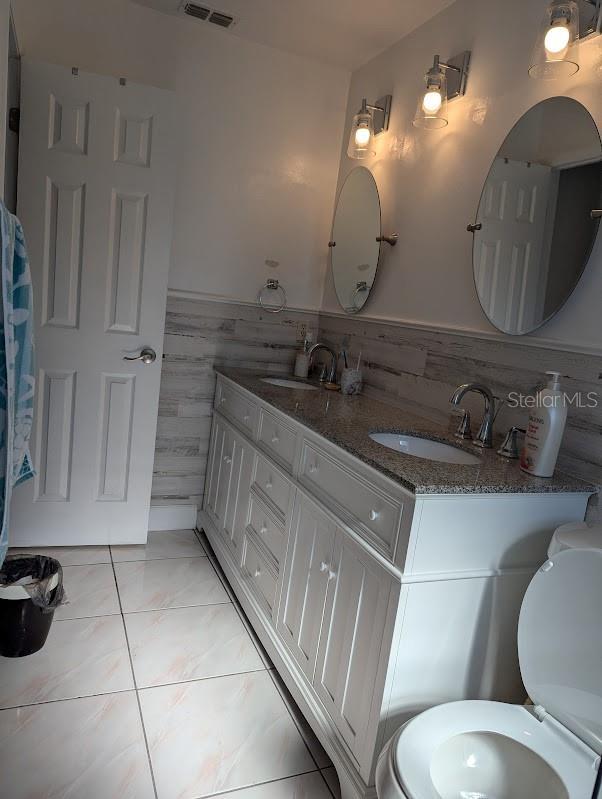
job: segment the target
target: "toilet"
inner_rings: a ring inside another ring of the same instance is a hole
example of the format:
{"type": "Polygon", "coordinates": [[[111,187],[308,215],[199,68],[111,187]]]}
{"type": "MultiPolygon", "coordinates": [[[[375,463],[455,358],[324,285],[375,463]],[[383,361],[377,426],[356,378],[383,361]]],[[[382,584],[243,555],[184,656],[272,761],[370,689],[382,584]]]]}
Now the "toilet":
{"type": "Polygon", "coordinates": [[[391,739],[379,757],[376,772],[376,786],[378,799],[589,799],[594,789],[602,753],[602,527],[591,528],[581,524],[559,527],[549,547],[549,558],[534,576],[523,599],[518,626],[518,648],[520,668],[526,690],[533,701],[533,707],[486,701],[457,701],[433,707],[407,722],[391,739]]]}

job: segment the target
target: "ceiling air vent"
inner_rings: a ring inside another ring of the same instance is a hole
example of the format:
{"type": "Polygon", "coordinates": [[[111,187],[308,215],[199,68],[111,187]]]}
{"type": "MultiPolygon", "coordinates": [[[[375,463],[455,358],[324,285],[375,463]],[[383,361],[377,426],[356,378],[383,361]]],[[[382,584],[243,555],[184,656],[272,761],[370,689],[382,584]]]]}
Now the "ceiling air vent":
{"type": "Polygon", "coordinates": [[[179,12],[187,15],[201,21],[205,21],[226,29],[231,27],[235,22],[235,18],[232,16],[223,12],[191,2],[187,0],[183,0],[179,7],[179,12]]]}
{"type": "Polygon", "coordinates": [[[203,21],[207,19],[211,13],[211,10],[205,7],[189,2],[185,2],[183,6],[184,13],[197,19],[203,20],[203,21]]]}
{"type": "Polygon", "coordinates": [[[224,28],[229,28],[234,21],[233,17],[223,13],[217,11],[213,11],[210,16],[208,21],[216,25],[220,26],[224,28]]]}

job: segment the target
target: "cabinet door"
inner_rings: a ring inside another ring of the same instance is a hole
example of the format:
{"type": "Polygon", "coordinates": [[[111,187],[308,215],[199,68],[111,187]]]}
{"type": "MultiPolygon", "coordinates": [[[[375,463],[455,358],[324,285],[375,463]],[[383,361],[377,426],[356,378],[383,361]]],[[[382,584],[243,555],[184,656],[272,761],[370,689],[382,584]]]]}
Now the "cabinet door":
{"type": "MultiPolygon", "coordinates": [[[[231,472],[227,497],[223,529],[227,544],[234,555],[236,563],[240,566],[242,555],[242,547],[244,531],[247,524],[250,498],[250,488],[252,480],[255,453],[249,443],[239,434],[231,432],[232,455],[231,472]]],[[[225,442],[230,443],[227,437],[225,442]]]]}
{"type": "Polygon", "coordinates": [[[282,591],[277,620],[277,632],[309,680],[313,680],[328,580],[332,572],[331,563],[335,532],[335,526],[323,512],[305,495],[297,491],[282,580],[282,591]]]}
{"type": "Polygon", "coordinates": [[[327,594],[314,683],[314,689],[352,752],[361,766],[368,731],[379,669],[381,651],[388,653],[393,624],[387,625],[389,603],[395,579],[375,558],[345,532],[338,528],[335,542],[332,571],[334,575],[328,582],[327,594]]]}
{"type": "Polygon", "coordinates": [[[228,498],[230,490],[230,483],[232,471],[234,451],[234,435],[231,429],[227,426],[220,422],[224,429],[222,450],[217,483],[214,511],[216,523],[221,532],[224,528],[228,498]]]}
{"type": "Polygon", "coordinates": [[[216,503],[224,443],[225,427],[218,416],[214,415],[212,429],[207,468],[207,475],[205,487],[204,508],[211,517],[213,521],[217,524],[216,509],[216,503]]]}

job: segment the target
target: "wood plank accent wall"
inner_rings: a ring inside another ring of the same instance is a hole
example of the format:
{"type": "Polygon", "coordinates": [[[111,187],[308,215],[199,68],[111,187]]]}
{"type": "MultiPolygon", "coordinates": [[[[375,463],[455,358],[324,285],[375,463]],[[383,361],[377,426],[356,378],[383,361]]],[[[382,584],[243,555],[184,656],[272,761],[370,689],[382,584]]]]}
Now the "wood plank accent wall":
{"type": "MultiPolygon", "coordinates": [[[[389,401],[395,400],[414,403],[417,411],[449,420],[450,410],[449,399],[454,389],[464,382],[482,382],[489,386],[498,397],[506,399],[511,391],[532,394],[542,383],[543,373],[547,370],[559,371],[563,374],[562,385],[570,395],[580,391],[585,403],[590,391],[597,397],[597,407],[569,407],[568,420],[559,462],[559,469],[602,486],[602,357],[561,351],[518,343],[422,330],[397,324],[321,313],[319,339],[339,350],[345,346],[353,361],[362,351],[363,373],[366,389],[389,401]]],[[[511,425],[525,428],[529,410],[503,405],[496,420],[495,432],[503,435],[511,425]]],[[[476,395],[465,403],[473,417],[473,433],[478,429],[483,410],[481,398],[476,395]]],[[[594,499],[588,511],[588,519],[602,521],[602,509],[594,499]]]]}
{"type": "Polygon", "coordinates": [[[303,323],[317,334],[318,314],[285,311],[279,314],[271,314],[253,306],[196,299],[182,299],[170,296],[167,303],[163,361],[153,479],[152,505],[201,504],[211,423],[211,412],[215,388],[214,364],[260,369],[268,373],[291,372],[298,347],[298,327],[303,323]]]}
{"type": "MultiPolygon", "coordinates": [[[[269,372],[291,372],[298,345],[298,326],[303,323],[317,333],[316,338],[340,350],[344,344],[352,361],[362,352],[365,390],[387,401],[415,404],[416,411],[449,423],[450,416],[449,399],[455,387],[464,382],[480,381],[490,386],[497,396],[505,399],[512,390],[532,395],[547,369],[561,371],[566,392],[598,395],[598,407],[571,407],[559,463],[561,469],[602,486],[602,358],[595,355],[577,354],[518,343],[428,331],[392,323],[332,314],[289,311],[274,315],[250,305],[194,299],[168,298],[154,471],[152,505],[201,504],[215,388],[214,364],[254,368],[269,372]]],[[[501,435],[512,425],[525,427],[528,410],[503,406],[496,420],[496,432],[501,435]]],[[[482,413],[482,400],[474,395],[465,404],[473,414],[473,432],[478,429],[482,413]]],[[[587,518],[602,521],[602,510],[594,499],[587,518]]]]}

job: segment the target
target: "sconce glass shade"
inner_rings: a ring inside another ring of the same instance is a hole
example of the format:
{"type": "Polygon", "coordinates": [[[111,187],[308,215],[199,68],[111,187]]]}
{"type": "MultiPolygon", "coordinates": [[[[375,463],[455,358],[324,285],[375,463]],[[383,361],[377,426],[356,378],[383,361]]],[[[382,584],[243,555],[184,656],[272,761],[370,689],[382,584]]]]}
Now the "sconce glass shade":
{"type": "Polygon", "coordinates": [[[553,0],[546,10],[533,52],[529,72],[531,77],[550,80],[575,74],[579,69],[578,50],[579,28],[579,9],[577,3],[572,0],[553,0]]]}
{"type": "Polygon", "coordinates": [[[372,114],[367,107],[367,102],[364,98],[360,111],[354,116],[352,124],[347,152],[348,157],[361,160],[375,154],[374,145],[374,130],[372,114]]]}
{"type": "Polygon", "coordinates": [[[415,127],[434,130],[442,128],[448,125],[447,106],[447,81],[445,71],[439,64],[439,57],[436,55],[433,67],[425,74],[426,89],[421,93],[413,123],[415,127]]]}

